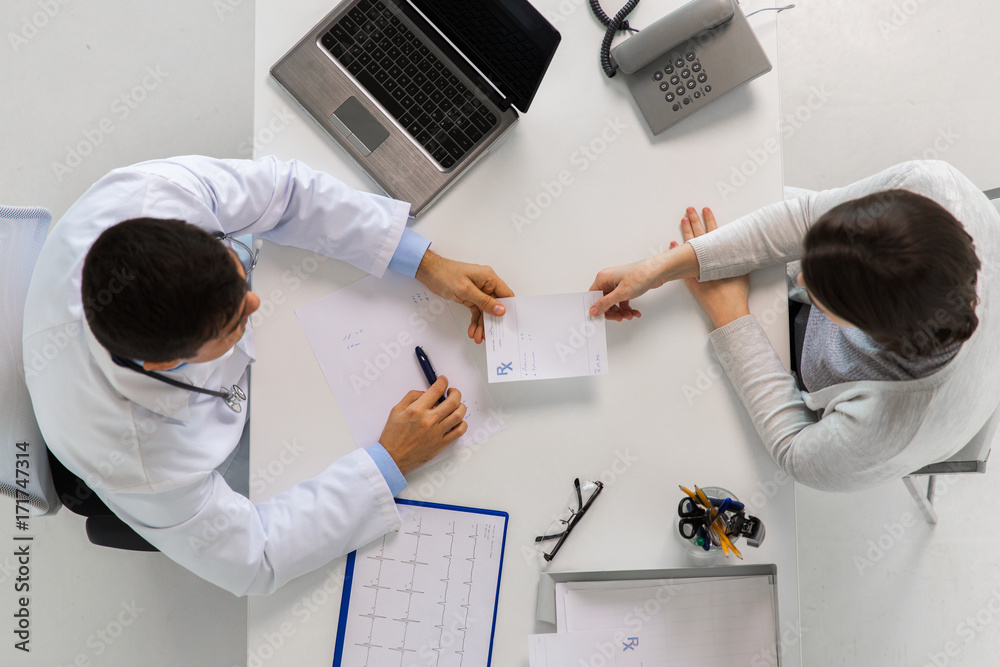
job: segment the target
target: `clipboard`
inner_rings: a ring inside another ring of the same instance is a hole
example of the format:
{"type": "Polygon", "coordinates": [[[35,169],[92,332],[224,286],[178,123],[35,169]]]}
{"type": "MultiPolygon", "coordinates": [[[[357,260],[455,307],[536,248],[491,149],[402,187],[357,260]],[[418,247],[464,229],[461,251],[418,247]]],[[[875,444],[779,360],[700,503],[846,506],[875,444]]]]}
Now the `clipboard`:
{"type": "Polygon", "coordinates": [[[506,512],[401,499],[395,499],[403,521],[400,528],[348,555],[332,667],[377,667],[388,664],[399,665],[402,657],[424,662],[456,652],[473,664],[490,666],[491,660],[508,519],[506,512]]]}

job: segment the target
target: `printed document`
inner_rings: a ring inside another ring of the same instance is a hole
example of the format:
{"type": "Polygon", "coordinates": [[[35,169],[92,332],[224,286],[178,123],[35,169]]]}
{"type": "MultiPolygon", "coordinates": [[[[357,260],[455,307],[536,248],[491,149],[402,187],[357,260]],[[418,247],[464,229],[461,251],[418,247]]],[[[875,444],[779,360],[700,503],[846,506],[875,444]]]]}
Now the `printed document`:
{"type": "Polygon", "coordinates": [[[503,317],[485,316],[487,364],[487,375],[489,382],[502,382],[558,378],[606,374],[608,370],[606,332],[604,315],[594,317],[589,314],[589,308],[603,295],[599,290],[590,292],[507,298],[500,299],[507,309],[503,317]]]}

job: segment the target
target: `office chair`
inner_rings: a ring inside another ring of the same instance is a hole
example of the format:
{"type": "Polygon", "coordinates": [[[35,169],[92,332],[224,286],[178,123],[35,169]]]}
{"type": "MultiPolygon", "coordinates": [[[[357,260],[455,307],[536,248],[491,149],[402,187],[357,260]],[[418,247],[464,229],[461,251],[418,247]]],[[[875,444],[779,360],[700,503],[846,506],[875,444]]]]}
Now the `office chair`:
{"type": "Polygon", "coordinates": [[[96,545],[136,551],[156,551],[156,549],[115,516],[86,484],[67,469],[47,450],[35,419],[25,381],[22,354],[23,311],[30,278],[45,239],[51,216],[45,208],[0,206],[0,311],[4,316],[0,321],[0,495],[12,498],[21,507],[27,507],[29,516],[51,515],[57,512],[61,503],[71,511],[87,517],[86,528],[89,540],[96,545]],[[27,459],[27,467],[17,465],[27,459]]]}
{"type": "Polygon", "coordinates": [[[985,473],[987,460],[989,456],[993,439],[1000,421],[1000,408],[998,408],[979,432],[958,452],[950,458],[940,462],[927,465],[902,478],[903,483],[928,523],[933,524],[937,523],[937,516],[933,506],[935,479],[938,475],[951,474],[985,473]],[[926,494],[917,489],[914,477],[927,476],[928,480],[926,494]]]}
{"type": "Polygon", "coordinates": [[[86,531],[89,541],[95,545],[124,550],[139,551],[159,551],[114,514],[84,481],[62,465],[49,451],[48,459],[54,484],[58,494],[59,501],[69,510],[86,518],[86,531]]]}
{"type": "MultiPolygon", "coordinates": [[[[933,507],[935,476],[946,474],[985,473],[992,442],[1000,421],[1000,406],[979,432],[958,452],[947,460],[925,466],[903,477],[902,481],[928,523],[933,524],[937,523],[937,516],[933,507]],[[916,488],[914,477],[928,476],[926,494],[916,488]]],[[[983,193],[993,202],[995,207],[1000,211],[1000,188],[996,188],[983,193]]]]}

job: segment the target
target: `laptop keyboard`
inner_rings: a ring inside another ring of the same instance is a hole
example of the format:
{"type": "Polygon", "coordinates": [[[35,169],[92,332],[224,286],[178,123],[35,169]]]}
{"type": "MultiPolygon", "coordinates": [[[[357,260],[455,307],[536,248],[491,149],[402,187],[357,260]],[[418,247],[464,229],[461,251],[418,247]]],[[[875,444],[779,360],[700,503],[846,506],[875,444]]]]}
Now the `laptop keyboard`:
{"type": "Polygon", "coordinates": [[[362,0],[321,37],[321,43],[444,169],[449,169],[465,156],[499,122],[496,116],[381,0],[362,0]]]}

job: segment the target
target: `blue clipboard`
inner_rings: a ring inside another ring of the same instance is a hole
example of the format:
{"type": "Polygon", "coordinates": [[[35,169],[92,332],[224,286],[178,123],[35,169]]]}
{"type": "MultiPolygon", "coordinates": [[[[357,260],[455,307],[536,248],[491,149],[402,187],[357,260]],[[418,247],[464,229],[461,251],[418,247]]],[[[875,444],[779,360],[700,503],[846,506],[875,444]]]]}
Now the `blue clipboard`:
{"type": "MultiPolygon", "coordinates": [[[[407,505],[499,517],[503,518],[503,530],[500,542],[500,555],[495,594],[493,600],[493,614],[489,645],[489,654],[486,666],[491,665],[499,598],[500,583],[505,552],[507,528],[510,514],[500,511],[475,508],[403,499],[394,499],[398,505],[407,505]]],[[[348,554],[345,570],[344,582],[333,661],[333,667],[355,667],[342,664],[348,617],[357,551],[348,554]]]]}

